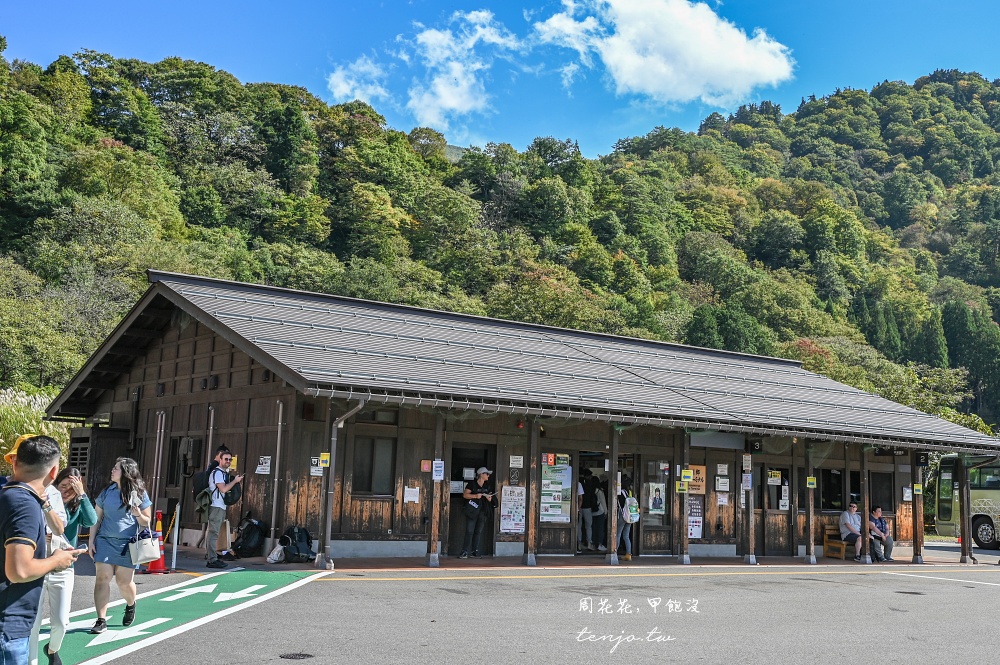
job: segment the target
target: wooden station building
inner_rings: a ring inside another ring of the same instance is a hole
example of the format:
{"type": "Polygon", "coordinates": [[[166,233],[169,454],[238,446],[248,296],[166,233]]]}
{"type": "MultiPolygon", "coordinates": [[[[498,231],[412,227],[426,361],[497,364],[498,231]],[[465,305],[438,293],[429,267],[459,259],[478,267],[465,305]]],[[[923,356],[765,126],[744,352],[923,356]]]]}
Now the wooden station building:
{"type": "MultiPolygon", "coordinates": [[[[575,553],[578,538],[576,488],[583,467],[608,481],[611,507],[622,474],[633,479],[642,519],[632,526],[633,555],[710,556],[801,556],[813,562],[825,531],[853,499],[864,517],[872,505],[881,505],[899,542],[912,541],[919,559],[922,538],[921,459],[930,450],[997,455],[998,440],[803,370],[798,362],[162,272],[149,272],[149,290],[49,407],[49,418],[74,421],[70,462],[84,470],[91,493],[105,485],[117,456],[137,458],[158,508],[171,516],[180,502],[181,541],[195,544],[199,528],[190,498],[190,476],[207,465],[216,446],[227,445],[246,477],[242,499],[228,514],[232,524],[248,512],[268,525],[272,539],[294,524],[307,527],[330,557],[426,556],[431,566],[460,552],[464,530],[460,493],[475,467],[491,468],[502,501],[481,549],[488,555],[519,556],[531,566],[538,555],[575,553]]],[[[612,534],[620,514],[611,509],[608,528],[612,534]]]]}

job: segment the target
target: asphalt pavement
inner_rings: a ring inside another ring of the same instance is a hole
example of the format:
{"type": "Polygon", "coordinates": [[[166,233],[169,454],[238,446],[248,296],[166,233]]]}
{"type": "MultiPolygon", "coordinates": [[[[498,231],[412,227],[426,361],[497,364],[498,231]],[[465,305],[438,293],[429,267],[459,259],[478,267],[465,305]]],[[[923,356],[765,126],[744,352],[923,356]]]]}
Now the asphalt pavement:
{"type": "MultiPolygon", "coordinates": [[[[980,565],[958,565],[959,548],[953,543],[927,543],[924,566],[908,564],[908,552],[900,547],[896,564],[858,564],[822,558],[817,565],[763,559],[759,566],[712,562],[683,566],[664,559],[612,567],[593,557],[542,557],[535,569],[484,558],[471,568],[448,560],[439,568],[368,567],[340,560],[332,573],[308,566],[268,566],[253,560],[236,562],[247,570],[229,574],[232,585],[193,595],[216,580],[194,551],[179,560],[186,572],[137,576],[140,593],[152,594],[140,601],[138,622],[166,612],[164,599],[186,590],[208,610],[164,638],[154,625],[131,642],[132,651],[107,660],[77,658],[71,662],[123,662],[140,657],[144,663],[278,663],[293,659],[317,663],[438,663],[471,660],[496,662],[554,662],[614,658],[712,663],[786,663],[876,660],[882,663],[920,661],[963,662],[981,659],[995,649],[992,619],[1000,592],[998,553],[975,550],[980,565]],[[297,571],[294,587],[272,593],[259,576],[272,571],[297,571]],[[223,589],[245,589],[247,601],[213,598],[223,589]],[[872,658],[872,645],[880,645],[878,658],[872,658]]],[[[93,583],[84,561],[79,565],[74,610],[90,608],[93,583]]]]}

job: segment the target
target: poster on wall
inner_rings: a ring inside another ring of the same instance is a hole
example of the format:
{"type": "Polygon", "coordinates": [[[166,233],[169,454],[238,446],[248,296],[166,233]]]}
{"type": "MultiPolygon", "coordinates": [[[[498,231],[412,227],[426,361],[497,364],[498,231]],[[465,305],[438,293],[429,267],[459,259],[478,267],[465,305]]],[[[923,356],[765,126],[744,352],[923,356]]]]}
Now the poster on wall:
{"type": "Polygon", "coordinates": [[[688,521],[688,537],[691,539],[701,539],[703,531],[704,503],[704,496],[698,495],[688,495],[689,512],[688,521]]]}
{"type": "Polygon", "coordinates": [[[652,515],[657,514],[662,515],[665,511],[665,483],[647,483],[646,490],[646,494],[649,498],[648,513],[652,515]]]}
{"type": "Polygon", "coordinates": [[[567,523],[571,522],[571,502],[575,498],[572,482],[572,469],[570,465],[570,457],[566,455],[560,455],[544,454],[542,458],[542,483],[540,495],[540,522],[567,523]]]}
{"type": "Polygon", "coordinates": [[[523,534],[525,531],[526,499],[526,487],[506,485],[502,487],[500,511],[500,533],[523,534]]]}

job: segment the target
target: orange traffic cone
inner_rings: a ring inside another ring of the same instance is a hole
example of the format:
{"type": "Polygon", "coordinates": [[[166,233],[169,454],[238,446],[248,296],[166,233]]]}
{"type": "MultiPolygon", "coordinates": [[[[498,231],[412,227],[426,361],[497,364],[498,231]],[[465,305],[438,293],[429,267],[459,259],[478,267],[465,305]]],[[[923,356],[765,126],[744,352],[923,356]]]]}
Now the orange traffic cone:
{"type": "Polygon", "coordinates": [[[162,511],[157,510],[156,515],[154,537],[158,539],[160,544],[160,558],[149,563],[145,572],[148,574],[165,574],[169,572],[165,566],[164,549],[162,534],[162,511]]]}

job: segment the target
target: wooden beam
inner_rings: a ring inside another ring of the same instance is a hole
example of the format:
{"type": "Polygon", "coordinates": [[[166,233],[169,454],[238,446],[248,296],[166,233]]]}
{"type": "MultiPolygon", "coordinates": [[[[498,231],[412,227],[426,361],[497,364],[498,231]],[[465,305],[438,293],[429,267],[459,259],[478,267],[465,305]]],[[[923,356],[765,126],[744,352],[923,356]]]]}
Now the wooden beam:
{"type": "MultiPolygon", "coordinates": [[[[439,556],[440,531],[441,515],[442,511],[441,507],[442,485],[448,480],[432,481],[432,495],[430,503],[431,508],[428,559],[428,567],[439,567],[440,563],[439,556]]],[[[439,412],[436,419],[435,429],[434,460],[443,459],[445,419],[439,412]]]]}
{"type": "MultiPolygon", "coordinates": [[[[860,453],[860,512],[862,517],[861,522],[861,534],[862,542],[861,555],[863,563],[872,563],[869,542],[870,537],[869,522],[871,511],[871,502],[868,489],[868,451],[871,447],[863,444],[858,444],[858,448],[860,453]]],[[[849,495],[847,500],[851,501],[849,495]]]]}
{"type": "Polygon", "coordinates": [[[525,541],[525,548],[522,562],[528,566],[535,566],[539,534],[540,502],[540,460],[538,426],[533,420],[526,423],[529,437],[529,471],[527,495],[527,507],[525,541]]]}
{"type": "MultiPolygon", "coordinates": [[[[690,486],[688,492],[681,495],[681,499],[680,514],[681,518],[677,559],[678,563],[687,565],[691,564],[689,552],[689,540],[690,486]]],[[[690,457],[690,434],[686,429],[683,434],[682,449],[682,469],[689,469],[690,457]]]]}
{"type": "Polygon", "coordinates": [[[622,517],[618,502],[620,487],[618,480],[618,462],[620,443],[620,431],[612,423],[612,431],[609,467],[610,471],[608,497],[609,514],[608,518],[610,531],[609,546],[606,559],[610,565],[618,565],[619,561],[617,553],[619,545],[618,532],[618,522],[622,517]]]}
{"type": "MultiPolygon", "coordinates": [[[[807,527],[806,531],[807,537],[805,563],[812,564],[817,564],[815,552],[815,487],[807,487],[806,494],[806,513],[807,527]]],[[[813,453],[813,442],[809,440],[805,444],[806,477],[815,477],[813,453]]]]}

